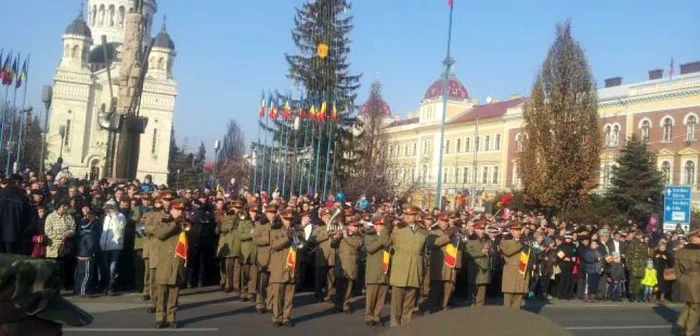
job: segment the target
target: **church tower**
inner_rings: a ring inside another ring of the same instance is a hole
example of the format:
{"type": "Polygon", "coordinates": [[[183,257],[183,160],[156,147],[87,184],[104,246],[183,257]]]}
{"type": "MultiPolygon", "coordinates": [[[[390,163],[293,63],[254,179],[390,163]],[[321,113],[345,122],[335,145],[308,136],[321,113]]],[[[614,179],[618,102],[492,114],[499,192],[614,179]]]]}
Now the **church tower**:
{"type": "Polygon", "coordinates": [[[148,74],[155,79],[160,80],[172,79],[172,68],[176,54],[175,49],[175,45],[169,34],[168,35],[166,24],[164,22],[160,32],[156,35],[149,59],[149,67],[148,74]]]}
{"type": "MultiPolygon", "coordinates": [[[[98,41],[103,34],[107,37],[107,42],[123,43],[124,35],[124,29],[126,18],[126,14],[135,10],[135,0],[88,0],[88,23],[98,41]]],[[[143,12],[146,25],[145,37],[150,37],[154,14],[157,12],[157,4],[155,0],[141,0],[143,3],[143,12]]]]}
{"type": "Polygon", "coordinates": [[[83,17],[82,8],[78,17],[68,25],[63,36],[64,48],[63,56],[61,60],[61,67],[64,68],[78,71],[82,69],[87,68],[89,51],[93,44],[92,33],[83,17]]]}

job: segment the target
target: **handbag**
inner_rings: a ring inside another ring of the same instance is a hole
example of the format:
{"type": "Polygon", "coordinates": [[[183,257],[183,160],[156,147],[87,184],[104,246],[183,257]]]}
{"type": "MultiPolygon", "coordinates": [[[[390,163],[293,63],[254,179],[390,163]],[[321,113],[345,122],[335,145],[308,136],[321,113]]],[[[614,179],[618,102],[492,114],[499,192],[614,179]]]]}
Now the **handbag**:
{"type": "Polygon", "coordinates": [[[666,281],[673,281],[677,280],[677,275],[674,268],[665,268],[663,271],[663,279],[666,281]]]}

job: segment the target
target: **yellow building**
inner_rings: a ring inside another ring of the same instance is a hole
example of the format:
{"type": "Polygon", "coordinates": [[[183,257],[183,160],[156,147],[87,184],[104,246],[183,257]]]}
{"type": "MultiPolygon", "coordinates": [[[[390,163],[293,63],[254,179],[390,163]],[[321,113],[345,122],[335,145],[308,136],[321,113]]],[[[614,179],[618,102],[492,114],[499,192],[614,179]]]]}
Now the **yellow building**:
{"type": "MultiPolygon", "coordinates": [[[[396,180],[411,181],[420,191],[415,195],[414,202],[426,206],[434,206],[438,173],[442,174],[443,189],[448,196],[467,189],[492,195],[496,192],[519,188],[521,182],[518,177],[517,161],[524,136],[523,105],[527,99],[516,95],[502,101],[489,97],[482,105],[469,95],[466,87],[452,74],[449,81],[444,147],[440,145],[440,128],[442,112],[442,78],[438,78],[427,90],[417,111],[411,112],[404,118],[393,116],[387,127],[389,142],[388,154],[394,162],[392,175],[396,180]],[[443,170],[439,172],[439,149],[443,147],[443,170]]],[[[650,142],[651,149],[658,153],[658,166],[667,178],[667,183],[691,185],[694,191],[694,207],[700,207],[700,144],[697,140],[698,124],[700,120],[700,61],[681,65],[680,74],[671,78],[663,76],[663,70],[650,70],[648,80],[623,85],[620,77],[607,79],[604,88],[598,89],[600,122],[604,145],[601,156],[600,193],[609,185],[611,168],[627,137],[634,133],[650,142]]]]}

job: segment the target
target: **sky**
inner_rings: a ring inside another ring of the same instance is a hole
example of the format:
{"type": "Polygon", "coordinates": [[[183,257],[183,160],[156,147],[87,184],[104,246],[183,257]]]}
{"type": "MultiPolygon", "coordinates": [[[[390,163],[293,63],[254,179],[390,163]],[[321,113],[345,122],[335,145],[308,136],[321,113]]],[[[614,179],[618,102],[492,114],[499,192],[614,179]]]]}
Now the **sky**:
{"type": "MultiPolygon", "coordinates": [[[[455,0],[452,49],[457,77],[466,85],[470,96],[482,103],[490,96],[502,100],[516,94],[528,95],[533,80],[554,38],[555,24],[571,19],[573,35],[583,45],[599,88],[605,78],[621,76],[624,83],[645,80],[648,69],[663,68],[666,76],[673,57],[678,75],[678,64],[700,60],[700,0],[598,0],[576,1],[546,0],[455,0]]],[[[289,33],[293,26],[294,8],[309,0],[269,0],[265,1],[223,0],[194,1],[182,0],[159,0],[153,35],[159,31],[164,15],[167,15],[167,28],[178,49],[173,72],[180,92],[176,102],[174,121],[178,143],[194,150],[202,140],[211,154],[214,141],[223,136],[229,119],[239,121],[248,142],[257,139],[257,117],[261,90],[297,90],[286,77],[288,69],[283,54],[296,52],[289,33]]],[[[355,73],[363,75],[357,105],[366,101],[372,81],[382,82],[383,94],[393,113],[403,115],[417,108],[426,90],[443,70],[442,62],[446,52],[449,8],[446,0],[352,0],[355,28],[350,36],[353,42],[349,60],[355,73]]],[[[27,101],[34,106],[41,106],[41,85],[50,84],[61,56],[61,36],[66,26],[77,16],[81,0],[0,0],[4,31],[0,36],[0,48],[31,54],[27,101]]]]}

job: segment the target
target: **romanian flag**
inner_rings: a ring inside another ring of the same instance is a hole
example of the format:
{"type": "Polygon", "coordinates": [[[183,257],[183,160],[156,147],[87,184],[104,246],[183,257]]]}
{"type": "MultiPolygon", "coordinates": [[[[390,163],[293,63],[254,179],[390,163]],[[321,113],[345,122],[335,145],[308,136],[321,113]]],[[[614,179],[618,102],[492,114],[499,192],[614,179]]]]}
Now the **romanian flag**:
{"type": "Polygon", "coordinates": [[[181,231],[179,235],[177,245],[175,251],[175,256],[180,258],[184,260],[186,265],[187,259],[188,244],[187,237],[185,231],[181,231]]]}
{"type": "Polygon", "coordinates": [[[16,88],[20,88],[24,80],[25,81],[26,80],[27,72],[28,72],[27,67],[27,60],[25,59],[21,70],[18,75],[16,83],[16,88]]]}
{"type": "Polygon", "coordinates": [[[289,100],[289,98],[287,98],[284,105],[284,117],[285,121],[287,121],[291,118],[292,114],[292,109],[289,100]]]}
{"type": "Polygon", "coordinates": [[[309,113],[308,118],[311,119],[316,119],[316,111],[315,100],[312,99],[311,102],[311,106],[309,110],[309,113]]]}
{"type": "Polygon", "coordinates": [[[457,248],[452,244],[450,243],[446,245],[444,253],[444,263],[449,267],[453,269],[455,268],[457,260],[457,248]]]}
{"type": "Polygon", "coordinates": [[[528,267],[529,260],[530,258],[531,250],[529,246],[525,245],[521,251],[519,258],[519,264],[518,269],[521,276],[525,277],[528,267]]]}
{"type": "Polygon", "coordinates": [[[7,69],[5,81],[8,83],[4,85],[11,85],[17,72],[18,68],[18,60],[19,56],[17,56],[13,62],[11,68],[10,66],[8,71],[7,69]]]}
{"type": "Polygon", "coordinates": [[[337,121],[337,116],[338,118],[337,111],[338,113],[337,109],[336,102],[334,101],[332,106],[332,110],[331,115],[333,121],[337,121]]]}
{"type": "Polygon", "coordinates": [[[269,117],[273,119],[277,117],[276,116],[277,112],[275,99],[273,98],[271,94],[269,96],[269,117]]]}
{"type": "Polygon", "coordinates": [[[389,251],[384,250],[383,253],[382,265],[383,271],[384,274],[388,274],[390,269],[390,265],[391,255],[389,251]]]}
{"type": "Polygon", "coordinates": [[[303,96],[300,98],[299,105],[299,115],[300,119],[304,119],[307,117],[306,104],[305,98],[303,96]]]}
{"type": "Polygon", "coordinates": [[[327,109],[327,101],[325,100],[321,103],[320,112],[318,115],[318,121],[323,121],[326,119],[327,109]]]}
{"type": "Polygon", "coordinates": [[[452,8],[454,4],[454,0],[448,0],[448,4],[450,8],[452,8]]]}
{"type": "Polygon", "coordinates": [[[261,119],[264,118],[266,109],[266,101],[264,91],[263,89],[261,103],[259,114],[259,115],[261,119]]]}
{"type": "Polygon", "coordinates": [[[12,69],[11,68],[11,54],[8,54],[2,67],[2,85],[6,86],[10,84],[12,80],[11,73],[12,69]]]}
{"type": "Polygon", "coordinates": [[[296,266],[297,257],[297,253],[296,248],[292,247],[290,247],[288,253],[286,264],[286,269],[288,269],[295,270],[296,266]]]}

